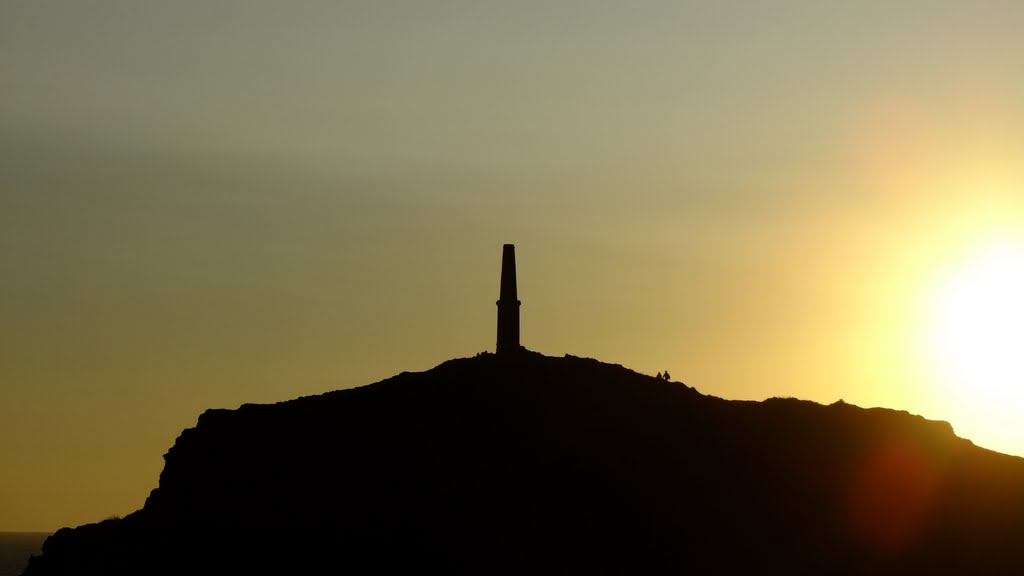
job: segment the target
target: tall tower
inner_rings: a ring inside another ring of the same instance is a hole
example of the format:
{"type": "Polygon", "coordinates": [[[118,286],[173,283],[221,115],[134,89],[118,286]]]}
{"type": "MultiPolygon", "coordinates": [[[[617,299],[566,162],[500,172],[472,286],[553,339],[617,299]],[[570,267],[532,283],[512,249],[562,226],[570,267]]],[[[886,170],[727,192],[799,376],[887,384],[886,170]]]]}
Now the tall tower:
{"type": "Polygon", "coordinates": [[[505,244],[503,248],[500,287],[500,297],[496,304],[498,309],[497,322],[497,335],[496,354],[505,355],[518,352],[520,348],[519,310],[521,303],[517,298],[515,248],[513,244],[505,244]]]}

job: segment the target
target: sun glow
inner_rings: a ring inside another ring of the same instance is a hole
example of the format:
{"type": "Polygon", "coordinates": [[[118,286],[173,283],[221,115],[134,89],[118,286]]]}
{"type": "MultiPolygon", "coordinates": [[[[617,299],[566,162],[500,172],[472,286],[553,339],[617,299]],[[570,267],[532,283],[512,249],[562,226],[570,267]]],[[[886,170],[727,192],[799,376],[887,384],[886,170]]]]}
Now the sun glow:
{"type": "Polygon", "coordinates": [[[1024,244],[1007,240],[1000,240],[991,244],[954,270],[940,286],[932,302],[929,336],[932,344],[933,361],[950,388],[949,395],[958,412],[970,411],[972,420],[984,419],[988,428],[1002,436],[1014,433],[1005,427],[1013,426],[1020,408],[1024,406],[1024,244]]]}

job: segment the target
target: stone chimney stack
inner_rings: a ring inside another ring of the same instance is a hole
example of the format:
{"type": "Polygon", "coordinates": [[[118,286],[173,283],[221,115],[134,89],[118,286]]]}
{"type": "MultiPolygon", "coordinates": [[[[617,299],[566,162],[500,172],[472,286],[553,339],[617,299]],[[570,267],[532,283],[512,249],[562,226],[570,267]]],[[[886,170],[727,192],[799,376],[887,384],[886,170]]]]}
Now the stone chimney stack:
{"type": "Polygon", "coordinates": [[[518,352],[520,347],[519,310],[521,303],[517,298],[515,248],[513,244],[505,244],[503,248],[500,290],[500,297],[497,303],[498,312],[497,321],[497,336],[496,353],[500,355],[512,354],[518,352]]]}

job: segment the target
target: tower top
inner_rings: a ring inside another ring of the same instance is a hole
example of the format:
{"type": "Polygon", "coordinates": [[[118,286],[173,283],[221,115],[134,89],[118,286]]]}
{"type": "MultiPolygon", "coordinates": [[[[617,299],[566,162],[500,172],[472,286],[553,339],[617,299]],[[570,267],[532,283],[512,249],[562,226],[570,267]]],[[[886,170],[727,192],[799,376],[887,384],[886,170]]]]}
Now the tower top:
{"type": "Polygon", "coordinates": [[[501,276],[500,289],[500,300],[512,301],[517,299],[516,263],[515,260],[515,245],[506,243],[503,247],[501,276]]]}
{"type": "Polygon", "coordinates": [[[519,339],[520,334],[519,325],[519,310],[521,303],[518,299],[517,294],[515,248],[514,244],[504,244],[502,255],[502,265],[500,281],[500,295],[497,304],[498,309],[496,354],[503,355],[517,352],[520,348],[519,339]]]}

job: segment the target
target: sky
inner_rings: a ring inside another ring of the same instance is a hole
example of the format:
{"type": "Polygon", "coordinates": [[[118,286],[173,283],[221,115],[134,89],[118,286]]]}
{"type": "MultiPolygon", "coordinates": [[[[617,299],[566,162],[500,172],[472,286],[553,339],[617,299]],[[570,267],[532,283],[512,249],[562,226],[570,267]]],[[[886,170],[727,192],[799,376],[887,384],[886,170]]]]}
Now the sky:
{"type": "Polygon", "coordinates": [[[785,396],[888,407],[951,422],[959,435],[998,451],[1024,455],[1022,339],[1024,261],[1024,4],[1012,1],[545,2],[0,0],[0,530],[54,530],[136,511],[156,484],[167,448],[204,410],[283,400],[368,383],[493,348],[502,243],[517,245],[523,345],[546,354],[593,357],[651,374],[663,371],[705,393],[740,400],[785,396]]]}

